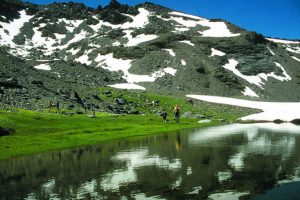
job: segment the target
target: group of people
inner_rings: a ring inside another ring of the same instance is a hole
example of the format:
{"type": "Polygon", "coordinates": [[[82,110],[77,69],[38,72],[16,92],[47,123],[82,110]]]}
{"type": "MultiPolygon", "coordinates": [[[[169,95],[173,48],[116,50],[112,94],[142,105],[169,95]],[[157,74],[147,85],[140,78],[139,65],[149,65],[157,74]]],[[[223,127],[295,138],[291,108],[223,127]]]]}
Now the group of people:
{"type": "MultiPolygon", "coordinates": [[[[60,103],[58,100],[54,105],[51,100],[50,100],[48,104],[48,112],[52,112],[51,111],[54,106],[56,108],[56,112],[59,113],[60,111],[60,103]]],[[[178,123],[179,123],[180,111],[180,106],[177,104],[174,108],[173,112],[174,116],[174,120],[178,123]]],[[[164,108],[161,113],[161,115],[163,119],[164,123],[168,122],[167,121],[167,118],[168,114],[164,108]]],[[[95,116],[95,110],[93,107],[92,112],[93,110],[93,116],[95,116]]],[[[86,112],[87,107],[84,107],[86,112]]]]}
{"type": "MultiPolygon", "coordinates": [[[[179,123],[180,111],[180,106],[177,104],[174,108],[173,112],[174,116],[174,120],[178,123],[179,123]]],[[[161,115],[163,119],[164,123],[168,122],[167,121],[167,117],[168,115],[165,109],[163,109],[161,113],[161,115]]]]}

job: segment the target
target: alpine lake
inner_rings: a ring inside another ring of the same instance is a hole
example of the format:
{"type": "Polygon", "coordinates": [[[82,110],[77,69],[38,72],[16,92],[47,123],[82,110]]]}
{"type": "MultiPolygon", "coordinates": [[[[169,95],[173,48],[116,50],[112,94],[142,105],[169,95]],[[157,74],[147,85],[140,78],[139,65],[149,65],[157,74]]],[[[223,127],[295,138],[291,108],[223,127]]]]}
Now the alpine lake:
{"type": "Polygon", "coordinates": [[[106,142],[96,145],[66,150],[49,152],[23,157],[0,161],[0,199],[89,199],[206,199],[255,199],[290,200],[300,199],[300,126],[289,124],[232,124],[207,128],[187,130],[173,133],[165,133],[143,137],[132,138],[127,140],[106,142]]]}

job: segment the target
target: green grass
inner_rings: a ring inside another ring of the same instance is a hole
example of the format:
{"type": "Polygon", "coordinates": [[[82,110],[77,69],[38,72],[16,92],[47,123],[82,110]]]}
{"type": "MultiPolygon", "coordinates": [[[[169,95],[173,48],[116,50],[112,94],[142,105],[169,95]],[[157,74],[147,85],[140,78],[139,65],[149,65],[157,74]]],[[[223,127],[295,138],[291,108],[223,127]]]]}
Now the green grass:
{"type": "Polygon", "coordinates": [[[97,112],[97,118],[89,118],[85,115],[79,115],[69,116],[47,113],[41,113],[24,110],[13,112],[1,112],[0,120],[3,127],[13,127],[17,132],[9,136],[0,137],[0,159],[5,159],[18,156],[57,149],[69,148],[89,144],[94,144],[103,141],[126,138],[136,136],[141,136],[151,134],[174,131],[180,129],[196,127],[199,126],[196,119],[182,119],[180,123],[170,123],[164,124],[159,116],[151,115],[142,116],[138,115],[128,115],[124,116],[114,115],[104,115],[100,116],[97,112]]]}
{"type": "Polygon", "coordinates": [[[145,114],[141,115],[114,115],[101,113],[97,113],[97,118],[90,118],[85,115],[68,115],[44,112],[40,112],[9,108],[0,110],[0,126],[9,128],[13,128],[17,131],[9,136],[0,137],[0,160],[20,156],[41,152],[53,150],[70,148],[79,146],[99,143],[104,141],[113,140],[159,133],[170,132],[177,130],[211,125],[221,123],[217,120],[221,118],[228,122],[234,120],[248,112],[242,111],[234,107],[218,106],[207,104],[194,105],[189,103],[184,99],[145,93],[140,93],[117,90],[112,90],[113,94],[111,97],[104,97],[101,92],[100,98],[107,100],[121,96],[134,105],[136,109],[145,114]],[[197,119],[181,119],[180,123],[174,122],[163,124],[161,117],[153,114],[153,110],[158,110],[165,108],[169,113],[169,119],[171,119],[172,109],[175,104],[180,104],[182,108],[182,113],[186,111],[190,111],[210,116],[213,122],[206,124],[199,124],[197,119]],[[154,106],[147,104],[153,100],[160,100],[159,106],[154,106]]]}

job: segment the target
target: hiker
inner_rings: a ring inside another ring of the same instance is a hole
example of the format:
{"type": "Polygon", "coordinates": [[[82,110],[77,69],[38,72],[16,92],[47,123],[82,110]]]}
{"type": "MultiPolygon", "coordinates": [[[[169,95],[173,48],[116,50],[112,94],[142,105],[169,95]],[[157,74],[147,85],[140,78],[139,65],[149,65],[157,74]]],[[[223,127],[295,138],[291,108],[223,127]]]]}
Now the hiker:
{"type": "Polygon", "coordinates": [[[167,115],[168,115],[166,111],[164,110],[166,109],[163,109],[160,115],[162,116],[164,124],[165,123],[167,122],[167,115]]]}
{"type": "Polygon", "coordinates": [[[60,102],[58,100],[56,103],[56,112],[58,112],[59,114],[60,110],[60,102]]]}
{"type": "Polygon", "coordinates": [[[179,123],[180,109],[179,105],[177,104],[174,109],[174,118],[177,123],[179,123]]]}
{"type": "Polygon", "coordinates": [[[52,102],[53,101],[49,100],[48,107],[48,112],[50,112],[52,108],[52,102]]]}
{"type": "Polygon", "coordinates": [[[95,109],[95,106],[92,106],[93,119],[94,118],[96,117],[95,109]]]}

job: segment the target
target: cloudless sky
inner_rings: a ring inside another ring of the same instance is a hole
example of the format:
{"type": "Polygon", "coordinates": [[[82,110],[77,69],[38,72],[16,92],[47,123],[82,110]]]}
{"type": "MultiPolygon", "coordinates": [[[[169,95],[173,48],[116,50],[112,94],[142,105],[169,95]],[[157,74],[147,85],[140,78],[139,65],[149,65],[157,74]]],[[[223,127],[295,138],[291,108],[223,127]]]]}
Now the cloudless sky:
{"type": "MultiPolygon", "coordinates": [[[[146,1],[161,5],[178,11],[203,17],[210,19],[215,18],[220,18],[224,19],[250,31],[255,31],[266,36],[290,39],[300,39],[300,0],[146,0],[146,1]]],[[[73,2],[80,2],[92,7],[96,7],[100,4],[103,7],[108,4],[110,0],[73,0],[73,2]]],[[[55,2],[68,2],[68,0],[24,0],[26,1],[38,4],[46,4],[55,2]]],[[[139,3],[146,2],[142,0],[119,0],[120,3],[127,4],[133,6],[139,3]]]]}

